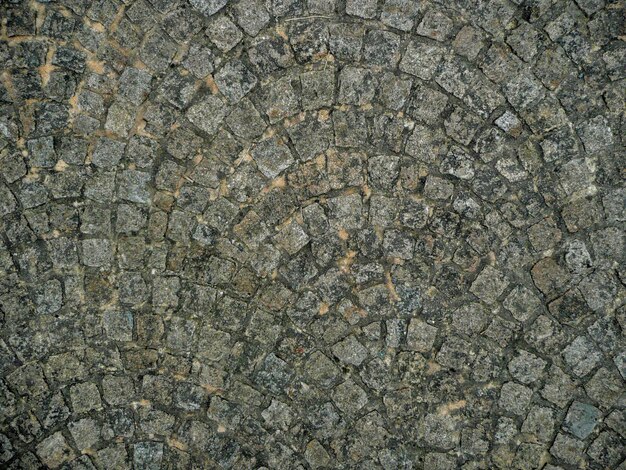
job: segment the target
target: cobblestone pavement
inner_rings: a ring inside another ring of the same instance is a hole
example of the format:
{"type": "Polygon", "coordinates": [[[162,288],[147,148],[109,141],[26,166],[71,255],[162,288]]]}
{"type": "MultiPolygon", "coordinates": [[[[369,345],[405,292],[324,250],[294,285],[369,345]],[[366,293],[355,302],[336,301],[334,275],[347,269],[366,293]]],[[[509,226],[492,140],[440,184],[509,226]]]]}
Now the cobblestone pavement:
{"type": "Polygon", "coordinates": [[[29,0],[3,0],[0,10],[0,468],[126,469],[626,469],[626,440],[625,147],[626,43],[624,1],[604,0],[29,0]]]}

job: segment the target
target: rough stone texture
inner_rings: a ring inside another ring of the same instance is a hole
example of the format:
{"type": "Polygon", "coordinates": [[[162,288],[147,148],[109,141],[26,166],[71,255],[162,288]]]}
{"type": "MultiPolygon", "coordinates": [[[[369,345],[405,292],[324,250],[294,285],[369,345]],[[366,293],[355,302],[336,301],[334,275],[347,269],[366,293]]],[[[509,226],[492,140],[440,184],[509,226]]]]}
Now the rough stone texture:
{"type": "Polygon", "coordinates": [[[626,290],[624,157],[626,153],[624,2],[613,0],[96,0],[10,0],[0,2],[0,465],[9,469],[465,469],[621,469],[625,468],[626,290]]]}

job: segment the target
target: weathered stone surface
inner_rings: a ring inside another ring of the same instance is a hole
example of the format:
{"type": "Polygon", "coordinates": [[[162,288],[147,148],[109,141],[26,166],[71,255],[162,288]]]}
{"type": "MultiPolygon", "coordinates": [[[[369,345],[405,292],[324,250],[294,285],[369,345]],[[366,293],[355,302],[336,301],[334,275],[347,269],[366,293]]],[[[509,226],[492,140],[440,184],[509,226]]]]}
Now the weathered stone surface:
{"type": "Polygon", "coordinates": [[[525,415],[532,396],[532,390],[522,385],[512,382],[507,382],[502,387],[500,394],[499,405],[500,407],[518,415],[525,415]]]}
{"type": "Polygon", "coordinates": [[[624,90],[623,7],[607,0],[455,2],[394,0],[113,0],[9,1],[0,6],[0,371],[0,468],[264,468],[505,469],[619,468],[624,458],[624,298],[624,90]]]}
{"type": "Polygon", "coordinates": [[[349,336],[349,337],[334,345],[332,349],[334,354],[341,362],[358,366],[366,359],[368,353],[365,347],[353,336],[349,336]]]}
{"type": "Polygon", "coordinates": [[[274,178],[279,175],[282,171],[288,168],[294,161],[294,159],[289,148],[284,143],[277,139],[270,139],[260,142],[252,151],[252,156],[261,172],[268,178],[274,178]]]}
{"type": "Polygon", "coordinates": [[[412,319],[409,324],[406,336],[407,346],[411,349],[424,353],[430,351],[433,346],[438,329],[422,321],[416,319],[412,319]]]}
{"type": "Polygon", "coordinates": [[[226,107],[225,103],[216,96],[210,95],[190,107],[186,113],[186,115],[190,122],[200,129],[208,134],[214,134],[218,129],[225,116],[227,115],[226,107]]]}
{"type": "Polygon", "coordinates": [[[580,439],[585,439],[593,430],[601,416],[601,411],[591,405],[575,401],[570,407],[564,422],[564,428],[575,436],[580,439]]]}
{"type": "Polygon", "coordinates": [[[39,443],[37,447],[37,454],[45,464],[51,468],[58,468],[62,465],[74,459],[75,453],[68,444],[61,432],[59,431],[39,443]]]}
{"type": "Polygon", "coordinates": [[[215,75],[215,80],[219,89],[226,98],[232,102],[237,102],[252,90],[255,86],[257,82],[256,76],[240,61],[236,60],[225,64],[215,75]]]}
{"type": "Polygon", "coordinates": [[[526,351],[521,350],[515,358],[509,362],[508,369],[512,376],[517,380],[525,384],[528,384],[537,381],[543,375],[543,371],[547,363],[546,361],[526,351]]]}
{"type": "Polygon", "coordinates": [[[469,290],[482,300],[489,304],[493,304],[506,288],[509,284],[503,274],[491,266],[487,266],[478,276],[469,290]]]}

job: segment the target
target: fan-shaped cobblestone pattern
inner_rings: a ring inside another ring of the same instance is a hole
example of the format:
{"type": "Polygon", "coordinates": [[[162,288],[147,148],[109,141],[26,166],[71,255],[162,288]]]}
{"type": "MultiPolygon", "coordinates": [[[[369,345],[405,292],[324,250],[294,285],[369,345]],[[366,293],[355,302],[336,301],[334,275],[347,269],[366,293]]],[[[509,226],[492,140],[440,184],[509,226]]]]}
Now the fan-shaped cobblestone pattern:
{"type": "Polygon", "coordinates": [[[624,3],[601,0],[423,1],[397,0],[102,0],[4,1],[1,8],[0,171],[1,466],[8,468],[136,469],[572,469],[624,469],[626,431],[624,268],[624,109],[626,61],[624,3]]]}

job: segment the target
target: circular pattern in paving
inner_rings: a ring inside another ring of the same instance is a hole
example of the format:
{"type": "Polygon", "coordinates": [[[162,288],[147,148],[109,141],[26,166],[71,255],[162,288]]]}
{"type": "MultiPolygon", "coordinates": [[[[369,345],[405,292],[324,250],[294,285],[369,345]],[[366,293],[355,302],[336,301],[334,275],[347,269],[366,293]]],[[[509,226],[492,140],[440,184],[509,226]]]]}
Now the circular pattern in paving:
{"type": "Polygon", "coordinates": [[[626,432],[625,250],[626,190],[624,186],[626,65],[623,4],[600,0],[425,1],[397,0],[58,0],[8,0],[0,8],[0,420],[0,465],[7,468],[135,469],[494,469],[624,468],[626,432]]]}

